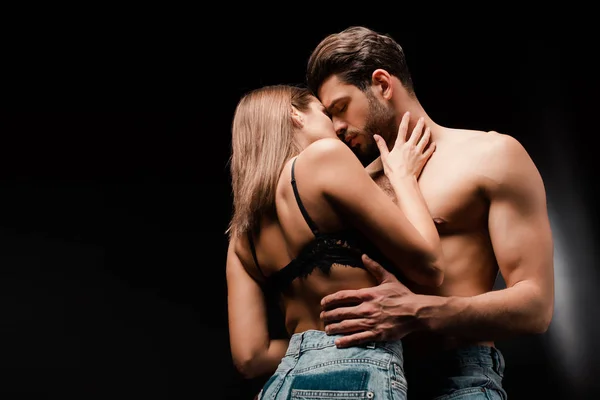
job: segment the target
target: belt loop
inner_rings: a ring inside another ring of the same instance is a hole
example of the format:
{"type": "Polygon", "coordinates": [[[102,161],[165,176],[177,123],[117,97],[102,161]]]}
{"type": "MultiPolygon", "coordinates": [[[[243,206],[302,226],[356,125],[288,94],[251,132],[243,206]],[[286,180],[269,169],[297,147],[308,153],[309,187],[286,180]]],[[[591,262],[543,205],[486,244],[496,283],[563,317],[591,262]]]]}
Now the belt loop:
{"type": "Polygon", "coordinates": [[[297,344],[297,349],[296,347],[294,356],[297,360],[300,356],[302,347],[302,344],[304,340],[304,336],[306,332],[306,331],[301,333],[297,344]]]}
{"type": "Polygon", "coordinates": [[[495,347],[491,347],[491,354],[492,358],[493,368],[497,373],[502,374],[502,365],[501,356],[498,351],[495,347]]]}
{"type": "Polygon", "coordinates": [[[375,349],[376,347],[376,342],[371,342],[369,343],[368,343],[366,347],[370,349],[375,349]]]}

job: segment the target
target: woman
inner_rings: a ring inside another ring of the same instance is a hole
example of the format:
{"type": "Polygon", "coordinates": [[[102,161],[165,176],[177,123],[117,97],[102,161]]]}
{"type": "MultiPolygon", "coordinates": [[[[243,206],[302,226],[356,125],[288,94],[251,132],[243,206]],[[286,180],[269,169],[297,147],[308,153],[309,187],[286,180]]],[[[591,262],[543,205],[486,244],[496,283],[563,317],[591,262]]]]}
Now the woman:
{"type": "MultiPolygon", "coordinates": [[[[335,346],[335,336],[328,336],[319,317],[321,297],[342,289],[357,289],[375,284],[373,277],[364,269],[360,255],[367,253],[378,261],[389,260],[389,268],[421,285],[439,286],[443,278],[438,234],[416,184],[416,178],[434,150],[428,130],[423,133],[423,121],[418,122],[409,140],[405,141],[409,117],[405,115],[400,125],[397,144],[391,152],[383,151],[388,160],[383,165],[397,164],[386,172],[399,200],[397,205],[375,184],[351,150],[336,135],[332,122],[320,102],[305,89],[291,86],[270,86],[250,92],[241,99],[236,109],[232,127],[232,150],[231,165],[234,211],[229,228],[230,240],[227,262],[228,306],[231,351],[236,367],[248,378],[275,372],[263,387],[260,397],[265,399],[286,398],[406,398],[406,382],[403,375],[402,347],[400,341],[379,343],[375,346],[340,349],[335,346]],[[270,340],[267,321],[265,289],[277,290],[290,340],[270,340]]],[[[376,137],[380,150],[386,146],[381,138],[376,137]]]]}

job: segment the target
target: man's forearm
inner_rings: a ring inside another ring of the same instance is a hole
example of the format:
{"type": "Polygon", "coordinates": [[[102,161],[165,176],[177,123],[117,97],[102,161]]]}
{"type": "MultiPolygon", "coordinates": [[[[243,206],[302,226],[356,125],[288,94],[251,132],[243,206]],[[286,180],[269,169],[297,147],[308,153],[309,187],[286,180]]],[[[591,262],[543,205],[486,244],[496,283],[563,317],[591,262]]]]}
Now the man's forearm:
{"type": "Polygon", "coordinates": [[[533,334],[545,332],[550,322],[552,314],[552,303],[545,294],[540,291],[538,287],[526,282],[522,282],[509,288],[494,291],[471,297],[448,297],[424,296],[424,305],[416,315],[424,330],[469,340],[498,340],[524,334],[533,334]]]}

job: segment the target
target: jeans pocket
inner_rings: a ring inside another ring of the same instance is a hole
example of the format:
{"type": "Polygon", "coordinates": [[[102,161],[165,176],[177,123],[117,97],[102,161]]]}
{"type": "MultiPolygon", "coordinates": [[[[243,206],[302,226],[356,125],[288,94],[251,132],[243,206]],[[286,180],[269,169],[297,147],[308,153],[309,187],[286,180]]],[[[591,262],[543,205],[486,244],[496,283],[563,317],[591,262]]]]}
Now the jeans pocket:
{"type": "Polygon", "coordinates": [[[490,399],[486,392],[487,389],[480,387],[472,387],[468,388],[459,389],[455,390],[450,393],[440,396],[434,398],[433,400],[452,400],[456,399],[467,400],[488,400],[490,399]]]}
{"type": "Polygon", "coordinates": [[[495,389],[492,379],[486,374],[484,369],[478,366],[474,366],[468,370],[463,370],[461,375],[452,377],[445,380],[445,384],[436,390],[438,396],[432,396],[434,400],[469,399],[484,399],[489,400],[491,396],[487,393],[492,389],[495,389]]]}
{"type": "Polygon", "coordinates": [[[292,389],[291,393],[290,400],[321,400],[328,399],[345,400],[368,399],[374,399],[374,393],[366,390],[356,391],[323,390],[292,389]]]}

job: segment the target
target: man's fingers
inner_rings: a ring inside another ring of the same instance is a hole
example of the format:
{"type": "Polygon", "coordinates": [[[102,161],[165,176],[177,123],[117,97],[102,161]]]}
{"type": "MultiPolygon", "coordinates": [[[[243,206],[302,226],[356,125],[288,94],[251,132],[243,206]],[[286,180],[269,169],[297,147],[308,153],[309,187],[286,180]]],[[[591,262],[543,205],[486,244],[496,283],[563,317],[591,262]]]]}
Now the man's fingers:
{"type": "Polygon", "coordinates": [[[335,343],[338,348],[342,348],[354,346],[370,342],[377,341],[377,337],[375,333],[371,331],[365,331],[341,337],[335,340],[335,343]]]}
{"type": "Polygon", "coordinates": [[[348,334],[355,333],[368,330],[370,327],[366,319],[349,319],[338,322],[329,324],[325,328],[325,330],[328,335],[343,334],[348,334]]]}
{"type": "Polygon", "coordinates": [[[326,296],[322,298],[321,303],[322,308],[325,310],[341,306],[346,306],[350,304],[357,304],[362,302],[366,298],[364,294],[361,289],[358,290],[343,290],[326,296]]]}
{"type": "MultiPolygon", "coordinates": [[[[388,281],[392,281],[397,280],[394,275],[389,272],[382,267],[379,263],[373,260],[365,254],[362,254],[362,260],[364,265],[367,271],[369,271],[376,279],[379,284],[388,281]]],[[[366,295],[365,291],[369,289],[363,291],[363,295],[366,295]]]]}
{"type": "Polygon", "coordinates": [[[326,324],[343,320],[347,320],[366,317],[366,316],[370,315],[368,309],[364,306],[365,302],[355,306],[347,307],[340,307],[329,310],[325,310],[320,313],[320,317],[326,324]]]}

